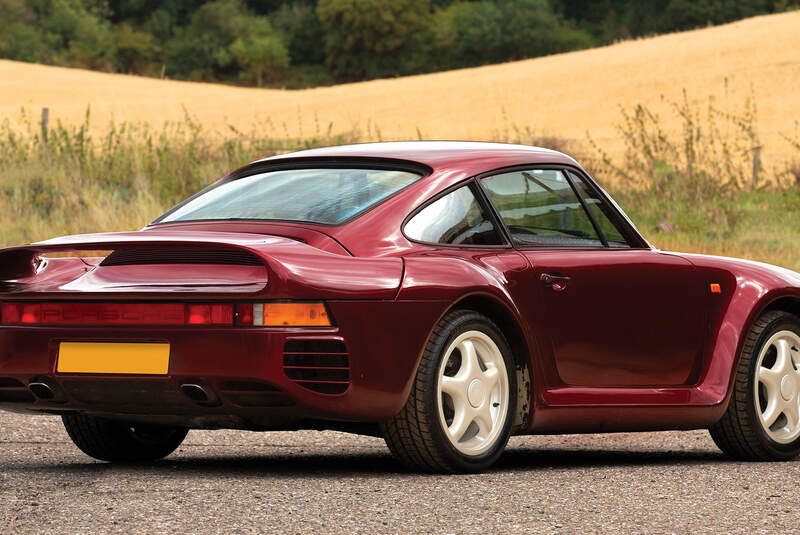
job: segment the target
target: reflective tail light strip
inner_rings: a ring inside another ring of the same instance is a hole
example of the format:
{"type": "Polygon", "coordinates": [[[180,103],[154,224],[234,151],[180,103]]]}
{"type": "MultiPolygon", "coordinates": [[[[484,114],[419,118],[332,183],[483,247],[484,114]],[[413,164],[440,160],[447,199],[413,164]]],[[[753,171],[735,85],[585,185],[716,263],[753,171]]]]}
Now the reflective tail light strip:
{"type": "Polygon", "coordinates": [[[233,305],[221,303],[206,304],[163,303],[14,303],[5,302],[0,305],[0,323],[8,325],[141,325],[233,325],[233,305]]]}
{"type": "Polygon", "coordinates": [[[254,326],[264,326],[264,317],[263,310],[264,312],[264,307],[263,303],[257,303],[253,305],[253,315],[252,317],[254,326]]]}

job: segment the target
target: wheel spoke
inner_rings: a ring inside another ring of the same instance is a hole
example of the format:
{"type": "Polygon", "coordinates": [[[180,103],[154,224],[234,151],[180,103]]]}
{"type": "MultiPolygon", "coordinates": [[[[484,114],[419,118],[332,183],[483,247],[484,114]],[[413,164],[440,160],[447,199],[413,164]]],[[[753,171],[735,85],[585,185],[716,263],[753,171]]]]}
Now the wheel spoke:
{"type": "Polygon", "coordinates": [[[461,366],[457,375],[457,377],[469,378],[470,379],[475,378],[480,372],[480,368],[478,361],[477,351],[473,342],[469,340],[465,340],[460,343],[458,347],[461,354],[461,366]]]}
{"type": "Polygon", "coordinates": [[[798,424],[798,420],[800,420],[800,412],[797,399],[793,399],[784,407],[783,413],[787,419],[787,423],[786,427],[789,432],[794,431],[798,424]]]}
{"type": "Polygon", "coordinates": [[[794,371],[794,368],[792,364],[789,342],[783,338],[776,341],[775,345],[777,352],[776,361],[772,369],[773,371],[778,372],[786,373],[790,371],[794,371]]]}
{"type": "Polygon", "coordinates": [[[457,377],[442,376],[441,381],[441,391],[448,395],[453,400],[454,410],[456,413],[460,410],[464,410],[465,406],[468,402],[466,397],[467,387],[466,381],[457,377]]]}
{"type": "Polygon", "coordinates": [[[500,380],[500,376],[498,371],[496,367],[492,365],[483,373],[483,377],[482,379],[486,386],[487,392],[491,393],[500,380]]]}
{"type": "Polygon", "coordinates": [[[480,436],[485,437],[489,435],[493,427],[493,420],[491,414],[491,405],[488,401],[478,411],[475,416],[475,421],[479,428],[479,432],[480,436]]]}
{"type": "Polygon", "coordinates": [[[763,423],[765,427],[769,428],[777,419],[783,411],[782,404],[779,404],[777,398],[771,398],[769,401],[765,411],[761,414],[761,418],[763,423]]]}
{"type": "Polygon", "coordinates": [[[469,411],[466,406],[462,406],[460,411],[456,410],[452,424],[448,428],[448,432],[453,440],[456,442],[460,441],[473,420],[473,416],[472,411],[469,411]]]}
{"type": "Polygon", "coordinates": [[[780,384],[782,377],[781,373],[772,369],[761,366],[758,371],[758,380],[766,387],[769,399],[775,398],[780,395],[780,384]]]}

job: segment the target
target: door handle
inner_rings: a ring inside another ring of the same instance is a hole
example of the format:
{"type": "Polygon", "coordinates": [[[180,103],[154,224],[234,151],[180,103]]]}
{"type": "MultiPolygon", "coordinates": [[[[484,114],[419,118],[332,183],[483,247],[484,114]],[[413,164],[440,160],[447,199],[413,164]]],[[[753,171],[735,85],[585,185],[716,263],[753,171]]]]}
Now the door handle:
{"type": "Polygon", "coordinates": [[[548,273],[542,273],[538,279],[546,286],[550,286],[552,290],[559,292],[565,290],[567,283],[571,280],[570,277],[553,275],[548,273]]]}

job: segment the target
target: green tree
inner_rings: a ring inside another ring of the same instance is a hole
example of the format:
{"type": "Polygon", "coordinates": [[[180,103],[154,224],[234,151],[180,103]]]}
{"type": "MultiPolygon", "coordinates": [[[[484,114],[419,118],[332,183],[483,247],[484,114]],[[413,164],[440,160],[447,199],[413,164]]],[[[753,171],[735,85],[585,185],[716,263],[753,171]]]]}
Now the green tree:
{"type": "Polygon", "coordinates": [[[52,49],[49,45],[47,37],[37,25],[37,13],[23,0],[0,0],[0,21],[3,21],[5,28],[0,34],[0,57],[32,62],[50,62],[52,58],[52,49]]]}
{"type": "Polygon", "coordinates": [[[114,58],[116,69],[121,72],[130,73],[145,74],[152,69],[152,62],[156,58],[158,50],[153,41],[153,36],[149,33],[135,30],[125,22],[114,29],[114,40],[116,51],[114,58]]]}
{"type": "Polygon", "coordinates": [[[500,0],[498,3],[501,10],[503,23],[502,42],[498,55],[498,61],[504,61],[534,57],[553,53],[559,51],[559,39],[558,34],[561,22],[547,0],[500,0]]]}
{"type": "Polygon", "coordinates": [[[271,17],[274,27],[286,36],[292,64],[313,65],[323,64],[325,60],[325,35],[317,15],[315,7],[308,3],[300,2],[284,3],[271,17]]]}
{"type": "Polygon", "coordinates": [[[734,1],[714,0],[671,0],[665,10],[663,18],[665,25],[661,31],[673,31],[681,29],[687,29],[704,26],[710,24],[719,24],[767,12],[772,6],[773,2],[766,0],[738,0],[734,1]]]}
{"type": "Polygon", "coordinates": [[[348,79],[361,79],[379,76],[404,74],[421,69],[424,63],[423,44],[429,32],[430,14],[430,0],[320,0],[317,6],[317,14],[325,33],[326,63],[335,75],[348,79]]]}
{"type": "Polygon", "coordinates": [[[109,11],[104,1],[94,2],[87,0],[29,0],[28,4],[37,14],[37,24],[49,46],[55,50],[54,60],[79,66],[97,69],[112,70],[114,49],[111,26],[107,18],[109,11]]]}
{"type": "Polygon", "coordinates": [[[231,44],[231,52],[241,66],[246,69],[246,73],[255,78],[258,87],[262,87],[265,76],[270,79],[274,79],[289,67],[289,54],[280,36],[274,33],[266,32],[243,38],[239,38],[231,44]]]}
{"type": "MultiPolygon", "coordinates": [[[[273,31],[266,18],[257,16],[250,11],[241,0],[216,0],[203,5],[195,11],[188,26],[182,29],[176,30],[176,35],[166,44],[165,51],[168,72],[195,79],[218,79],[222,77],[238,77],[242,66],[234,54],[234,49],[245,57],[251,53],[244,51],[258,48],[276,50],[276,41],[282,38],[273,31]],[[241,45],[233,46],[238,39],[242,41],[241,45]],[[255,44],[255,40],[262,40],[259,45],[255,44]]],[[[279,54],[270,53],[275,59],[279,54]]]]}
{"type": "Polygon", "coordinates": [[[436,51],[435,68],[442,69],[459,68],[501,61],[499,52],[503,45],[503,12],[496,2],[482,1],[480,2],[456,2],[446,9],[437,11],[434,16],[434,31],[436,51]]]}
{"type": "Polygon", "coordinates": [[[575,46],[592,41],[587,34],[562,25],[561,19],[553,12],[547,0],[507,0],[491,1],[485,0],[478,2],[456,2],[444,10],[438,10],[434,16],[434,28],[439,68],[457,68],[534,57],[563,50],[565,46],[575,46]]]}

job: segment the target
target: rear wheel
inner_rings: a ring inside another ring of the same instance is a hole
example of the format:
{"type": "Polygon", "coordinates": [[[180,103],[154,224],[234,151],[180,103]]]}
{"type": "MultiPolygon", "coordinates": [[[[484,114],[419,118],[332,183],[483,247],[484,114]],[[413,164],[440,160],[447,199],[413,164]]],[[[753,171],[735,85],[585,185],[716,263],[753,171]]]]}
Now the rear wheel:
{"type": "Polygon", "coordinates": [[[746,339],[735,379],[729,406],[723,418],[710,429],[711,436],[723,452],[737,459],[763,461],[792,459],[800,453],[800,319],[793,315],[782,311],[772,311],[765,314],[755,322],[746,339]]]}
{"type": "Polygon", "coordinates": [[[386,442],[393,454],[407,466],[416,470],[442,472],[474,472],[488,468],[499,458],[509,438],[516,391],[514,367],[509,347],[503,335],[487,317],[472,311],[455,311],[444,317],[434,331],[423,354],[408,401],[400,413],[382,426],[386,442]]]}
{"type": "Polygon", "coordinates": [[[125,422],[84,415],[64,415],[62,419],[67,433],[78,448],[88,455],[99,460],[121,462],[147,462],[163,458],[170,454],[182,443],[188,432],[187,428],[162,426],[125,422]]]}

